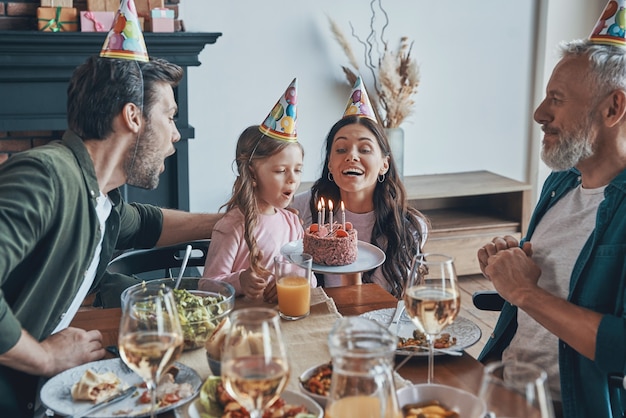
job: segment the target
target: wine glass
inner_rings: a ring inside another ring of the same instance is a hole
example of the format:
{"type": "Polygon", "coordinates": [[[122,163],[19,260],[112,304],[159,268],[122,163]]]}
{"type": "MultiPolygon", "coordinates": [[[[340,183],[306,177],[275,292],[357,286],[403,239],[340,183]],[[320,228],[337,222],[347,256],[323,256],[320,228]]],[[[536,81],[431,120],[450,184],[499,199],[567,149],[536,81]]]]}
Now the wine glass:
{"type": "Polygon", "coordinates": [[[489,363],[485,368],[479,396],[485,402],[491,418],[554,418],[553,406],[547,385],[547,373],[540,368],[530,363],[511,361],[489,363]]]}
{"type": "Polygon", "coordinates": [[[251,418],[260,418],[265,408],[279,398],[287,384],[290,370],[285,346],[281,333],[279,316],[277,311],[265,308],[246,308],[232,312],[230,316],[231,329],[225,340],[221,364],[221,374],[223,385],[227,392],[249,412],[251,418]]]}
{"type": "Polygon", "coordinates": [[[427,383],[432,383],[434,372],[434,341],[436,337],[443,329],[454,321],[460,309],[460,293],[458,287],[457,278],[452,257],[441,254],[418,254],[413,259],[410,273],[405,287],[404,298],[406,312],[416,327],[426,335],[429,350],[428,355],[428,372],[427,383]]]}
{"type": "Polygon", "coordinates": [[[150,392],[151,408],[151,418],[155,417],[157,384],[161,376],[180,355],[183,349],[183,335],[172,290],[161,284],[147,283],[129,292],[122,307],[122,315],[119,333],[119,347],[120,355],[125,364],[142,378],[150,392]]]}

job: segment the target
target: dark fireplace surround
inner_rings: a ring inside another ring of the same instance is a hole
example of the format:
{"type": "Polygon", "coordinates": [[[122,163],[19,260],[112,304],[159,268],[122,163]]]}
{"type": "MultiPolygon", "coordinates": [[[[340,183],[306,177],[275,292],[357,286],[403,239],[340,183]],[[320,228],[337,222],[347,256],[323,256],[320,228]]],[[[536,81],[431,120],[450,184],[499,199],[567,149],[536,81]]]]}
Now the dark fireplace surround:
{"type": "MultiPolygon", "coordinates": [[[[104,41],[105,33],[65,32],[0,31],[0,148],[3,141],[14,144],[30,136],[41,137],[54,136],[48,139],[57,139],[57,133],[66,129],[66,92],[68,82],[75,67],[82,63],[88,56],[98,53],[104,41]]],[[[182,138],[176,145],[177,152],[166,160],[166,169],[162,176],[158,189],[147,191],[132,187],[125,187],[124,192],[128,201],[137,201],[154,204],[165,207],[189,210],[188,140],[194,137],[194,128],[189,123],[188,96],[188,67],[201,65],[198,56],[206,44],[214,44],[222,33],[199,33],[177,32],[173,33],[144,33],[149,55],[166,59],[183,67],[185,74],[175,93],[179,108],[176,122],[182,138]]],[[[26,148],[19,142],[20,149],[26,148]]]]}

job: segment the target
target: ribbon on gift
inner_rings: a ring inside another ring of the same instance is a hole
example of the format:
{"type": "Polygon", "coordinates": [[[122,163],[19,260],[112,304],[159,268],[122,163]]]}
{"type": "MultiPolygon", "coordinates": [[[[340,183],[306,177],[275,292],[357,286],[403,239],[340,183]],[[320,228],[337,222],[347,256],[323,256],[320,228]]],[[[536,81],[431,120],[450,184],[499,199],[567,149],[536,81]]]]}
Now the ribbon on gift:
{"type": "Polygon", "coordinates": [[[151,17],[156,18],[174,18],[174,11],[170,9],[166,8],[155,8],[151,9],[151,17]]]}
{"type": "Polygon", "coordinates": [[[63,7],[56,7],[56,12],[55,17],[51,19],[41,18],[37,19],[40,21],[47,21],[46,25],[39,30],[44,31],[48,29],[53,32],[59,32],[63,30],[63,24],[77,24],[77,21],[60,21],[60,17],[63,7]]]}
{"type": "Polygon", "coordinates": [[[91,11],[88,11],[83,14],[85,18],[93,22],[94,24],[95,31],[100,32],[104,31],[104,26],[98,21],[96,17],[91,11]]]}

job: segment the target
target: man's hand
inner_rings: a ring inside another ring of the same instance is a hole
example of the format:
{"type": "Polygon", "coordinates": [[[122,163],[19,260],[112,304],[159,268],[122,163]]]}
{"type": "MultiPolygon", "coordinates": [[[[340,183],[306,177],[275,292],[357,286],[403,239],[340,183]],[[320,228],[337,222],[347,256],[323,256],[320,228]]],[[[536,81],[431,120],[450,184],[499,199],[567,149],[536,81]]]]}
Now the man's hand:
{"type": "Polygon", "coordinates": [[[105,353],[102,343],[102,334],[98,330],[87,331],[77,328],[67,328],[47,338],[40,343],[24,330],[15,346],[0,356],[0,364],[34,375],[48,377],[53,376],[63,371],[76,366],[103,358],[105,353]]]}
{"type": "Polygon", "coordinates": [[[523,298],[537,287],[537,283],[541,274],[541,270],[525,250],[518,247],[513,247],[506,250],[500,250],[494,255],[490,257],[483,273],[491,280],[495,288],[502,297],[514,305],[519,305],[523,304],[523,298]]]}
{"type": "Polygon", "coordinates": [[[76,366],[103,358],[105,354],[105,350],[102,344],[102,334],[97,330],[86,331],[82,329],[69,327],[49,337],[40,343],[48,355],[50,364],[55,365],[47,376],[52,376],[62,371],[76,366]]]}
{"type": "MultiPolygon", "coordinates": [[[[516,238],[509,236],[502,237],[496,237],[489,243],[479,249],[477,255],[480,268],[485,277],[490,278],[485,272],[485,267],[488,265],[490,257],[494,256],[499,252],[511,248],[515,248],[519,247],[519,243],[516,238]]],[[[525,242],[522,249],[528,257],[532,257],[532,246],[530,242],[525,242]]]]}

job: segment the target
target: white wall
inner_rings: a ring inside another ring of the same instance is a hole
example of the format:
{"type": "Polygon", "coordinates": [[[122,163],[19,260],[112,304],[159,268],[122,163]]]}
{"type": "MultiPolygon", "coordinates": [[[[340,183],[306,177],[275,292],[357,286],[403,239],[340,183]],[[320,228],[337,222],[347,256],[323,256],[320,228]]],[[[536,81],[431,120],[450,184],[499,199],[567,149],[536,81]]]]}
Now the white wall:
{"type": "MultiPolygon", "coordinates": [[[[488,170],[522,181],[534,180],[537,176],[536,149],[530,138],[538,138],[532,119],[536,90],[533,84],[536,64],[534,56],[539,10],[549,11],[546,21],[571,15],[573,9],[586,10],[585,0],[566,1],[520,0],[513,2],[494,0],[473,0],[446,2],[427,0],[384,0],[383,4],[389,15],[388,39],[394,42],[405,35],[415,42],[412,53],[421,66],[422,81],[416,99],[415,113],[403,126],[406,133],[405,175],[431,174],[475,170],[488,170]]],[[[201,66],[189,69],[190,122],[196,129],[195,139],[190,140],[190,206],[192,211],[216,211],[229,197],[234,176],[231,166],[238,134],[248,125],[260,124],[294,76],[299,80],[298,133],[306,153],[303,181],[314,180],[320,173],[323,140],[331,125],[342,115],[350,89],[339,67],[348,61],[330,33],[326,15],[331,16],[342,27],[351,42],[349,22],[353,23],[358,34],[364,37],[369,31],[369,2],[362,0],[322,0],[297,2],[282,0],[184,0],[181,4],[181,15],[188,31],[224,33],[214,45],[208,45],[200,55],[201,66]]],[[[586,28],[573,36],[587,36],[600,11],[584,21],[586,28]]],[[[546,44],[557,44],[552,38],[569,39],[556,30],[544,39],[546,44]]],[[[354,41],[353,48],[359,53],[359,45],[354,41]]],[[[545,77],[539,76],[537,83],[543,83],[545,77]]],[[[552,68],[547,59],[544,66],[552,68]]]]}

